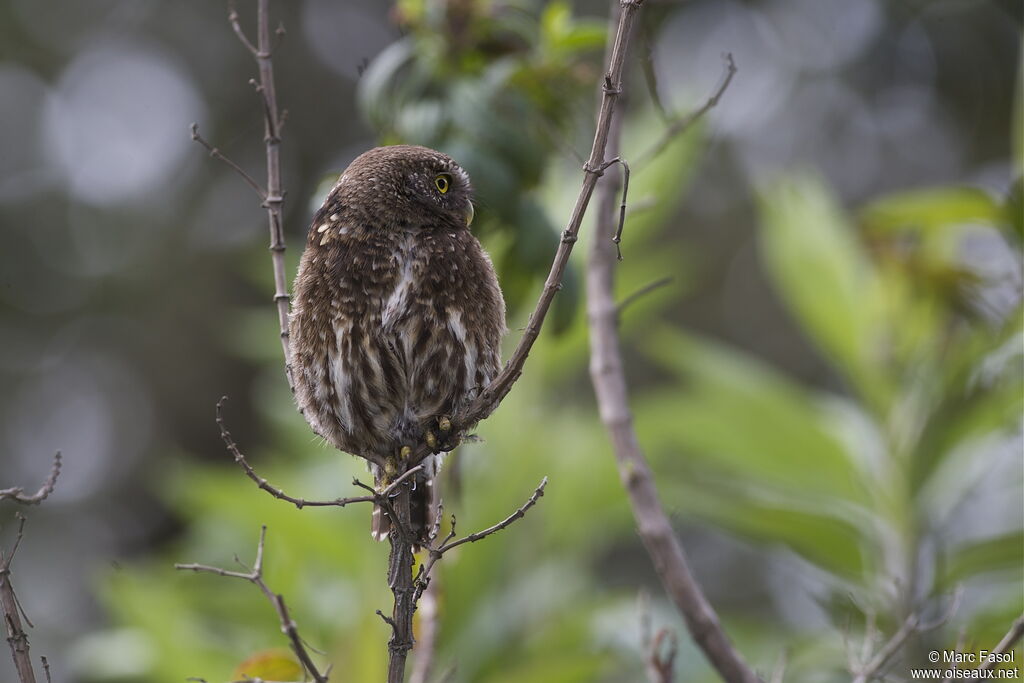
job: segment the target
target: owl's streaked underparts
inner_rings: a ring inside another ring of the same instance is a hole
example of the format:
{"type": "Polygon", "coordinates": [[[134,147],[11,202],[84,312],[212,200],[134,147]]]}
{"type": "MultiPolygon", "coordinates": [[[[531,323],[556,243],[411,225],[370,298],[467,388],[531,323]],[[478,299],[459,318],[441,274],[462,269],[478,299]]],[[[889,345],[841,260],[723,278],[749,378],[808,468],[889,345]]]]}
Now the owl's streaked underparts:
{"type": "MultiPolygon", "coordinates": [[[[312,429],[337,448],[370,461],[378,485],[386,482],[405,446],[414,447],[426,441],[435,452],[446,449],[445,429],[500,370],[500,341],[505,331],[505,305],[491,261],[468,228],[474,213],[469,175],[448,156],[424,147],[400,145],[375,148],[356,158],[338,180],[312,222],[298,272],[290,324],[290,357],[298,404],[312,429]]],[[[425,541],[437,458],[431,457],[413,485],[411,506],[414,532],[425,541]]],[[[372,531],[378,539],[387,536],[391,522],[379,508],[374,510],[372,531]]]]}

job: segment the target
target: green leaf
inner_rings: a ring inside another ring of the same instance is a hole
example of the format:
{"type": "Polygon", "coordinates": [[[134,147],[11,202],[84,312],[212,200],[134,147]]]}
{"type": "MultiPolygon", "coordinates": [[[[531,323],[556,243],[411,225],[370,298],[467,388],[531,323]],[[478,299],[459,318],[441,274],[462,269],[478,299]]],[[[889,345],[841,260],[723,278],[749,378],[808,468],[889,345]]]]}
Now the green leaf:
{"type": "Polygon", "coordinates": [[[925,189],[894,194],[875,201],[862,210],[861,217],[868,229],[876,232],[909,229],[935,230],[942,227],[973,223],[996,225],[1003,223],[1006,217],[1002,207],[992,196],[980,189],[972,187],[958,186],[925,189]]]}
{"type": "Polygon", "coordinates": [[[725,468],[741,479],[808,501],[846,501],[863,504],[870,500],[861,473],[844,446],[831,432],[824,412],[803,389],[757,360],[675,331],[663,330],[652,335],[645,349],[665,367],[689,383],[684,397],[653,396],[638,406],[637,419],[644,435],[720,469],[725,468]]]}
{"type": "Polygon", "coordinates": [[[391,130],[393,117],[397,109],[394,99],[398,73],[415,60],[414,48],[415,44],[409,37],[390,44],[372,61],[360,78],[357,91],[357,101],[361,110],[370,122],[378,131],[385,133],[391,130]]]}
{"type": "Polygon", "coordinates": [[[607,27],[604,22],[596,21],[576,22],[570,29],[553,41],[551,47],[557,51],[570,54],[590,50],[596,50],[603,47],[607,39],[607,27]]]}
{"type": "Polygon", "coordinates": [[[540,17],[540,24],[542,40],[552,40],[564,34],[570,26],[572,18],[571,15],[571,9],[568,3],[561,0],[557,0],[547,4],[540,17]]]}
{"type": "MultiPolygon", "coordinates": [[[[760,195],[760,204],[763,228],[759,234],[763,261],[777,289],[805,330],[845,376],[875,408],[883,412],[891,399],[892,386],[878,357],[886,331],[879,314],[886,302],[878,274],[854,235],[853,229],[821,182],[811,177],[796,177],[775,184],[760,195]]],[[[892,314],[900,320],[900,311],[892,314]]]]}
{"type": "Polygon", "coordinates": [[[1020,570],[1024,567],[1024,531],[1018,530],[1003,535],[967,543],[952,551],[944,571],[937,582],[937,590],[948,590],[956,584],[980,574],[997,571],[1020,570]]]}
{"type": "Polygon", "coordinates": [[[749,495],[728,495],[727,489],[717,492],[707,485],[699,488],[686,487],[685,492],[677,496],[666,497],[666,504],[682,509],[742,536],[764,543],[781,543],[811,563],[845,579],[863,583],[869,571],[872,549],[862,530],[845,519],[823,512],[797,509],[789,505],[757,500],[749,495]]]}

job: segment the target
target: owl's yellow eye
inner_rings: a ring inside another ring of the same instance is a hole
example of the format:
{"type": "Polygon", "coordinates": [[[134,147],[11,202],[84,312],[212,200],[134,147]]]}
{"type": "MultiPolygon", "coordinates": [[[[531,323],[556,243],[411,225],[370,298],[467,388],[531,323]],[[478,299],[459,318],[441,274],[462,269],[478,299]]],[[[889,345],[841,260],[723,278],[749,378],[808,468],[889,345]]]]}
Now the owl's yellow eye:
{"type": "Polygon", "coordinates": [[[450,184],[450,176],[447,174],[439,174],[435,179],[435,185],[439,192],[443,194],[449,190],[450,184]]]}

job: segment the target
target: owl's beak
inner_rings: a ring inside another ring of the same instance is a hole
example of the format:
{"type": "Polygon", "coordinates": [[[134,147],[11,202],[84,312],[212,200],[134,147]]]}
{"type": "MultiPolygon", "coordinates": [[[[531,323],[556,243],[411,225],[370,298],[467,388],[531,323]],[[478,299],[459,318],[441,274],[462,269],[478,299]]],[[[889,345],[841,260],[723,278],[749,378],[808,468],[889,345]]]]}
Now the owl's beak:
{"type": "Polygon", "coordinates": [[[465,214],[467,228],[472,222],[475,215],[475,211],[472,202],[467,202],[466,207],[465,214]]]}

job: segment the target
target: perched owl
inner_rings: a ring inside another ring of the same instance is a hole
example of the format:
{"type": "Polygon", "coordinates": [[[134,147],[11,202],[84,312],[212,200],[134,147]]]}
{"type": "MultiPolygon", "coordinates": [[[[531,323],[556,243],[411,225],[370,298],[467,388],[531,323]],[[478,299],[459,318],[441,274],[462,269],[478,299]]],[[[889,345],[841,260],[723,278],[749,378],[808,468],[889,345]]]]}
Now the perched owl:
{"type": "MultiPolygon", "coordinates": [[[[500,341],[505,331],[505,305],[491,261],[468,228],[473,216],[472,191],[467,173],[448,156],[424,147],[400,145],[375,148],[356,158],[338,180],[312,222],[294,288],[295,298],[290,320],[290,360],[294,377],[297,403],[314,431],[339,449],[369,460],[378,486],[388,481],[405,448],[426,442],[436,454],[451,447],[458,437],[448,432],[460,414],[500,370],[500,341]]],[[[432,487],[438,459],[432,455],[412,486],[413,529],[421,542],[429,531],[432,487]]],[[[380,508],[373,510],[372,532],[379,541],[390,531],[390,520],[380,508]]]]}

